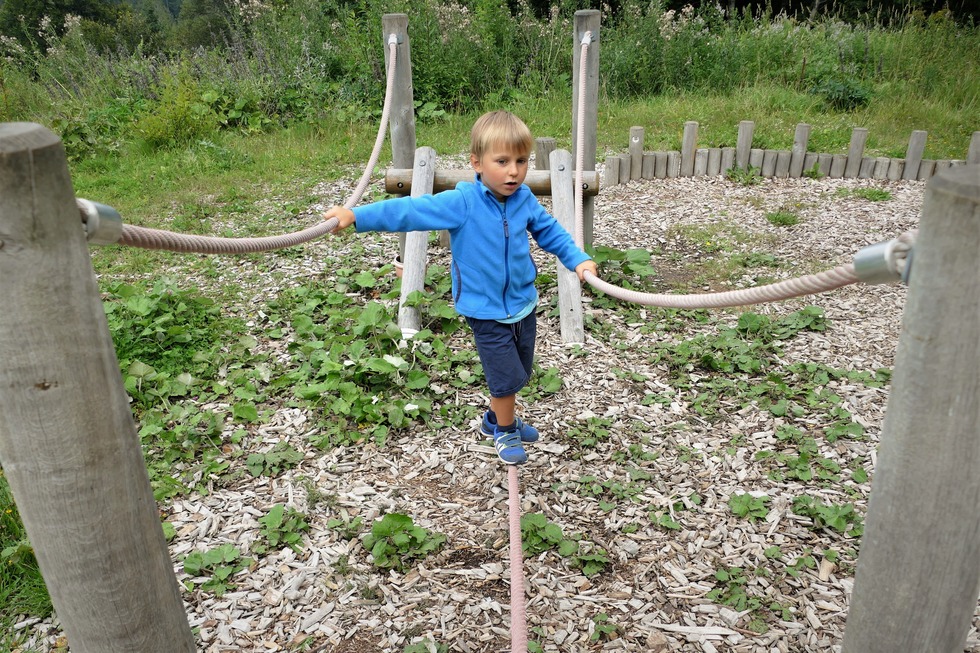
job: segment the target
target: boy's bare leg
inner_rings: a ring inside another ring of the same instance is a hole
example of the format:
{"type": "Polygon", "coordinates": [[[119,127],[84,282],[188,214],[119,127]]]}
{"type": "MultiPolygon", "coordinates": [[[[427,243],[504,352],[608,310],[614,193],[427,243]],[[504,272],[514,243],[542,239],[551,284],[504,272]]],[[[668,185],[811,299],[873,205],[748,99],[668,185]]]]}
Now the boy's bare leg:
{"type": "Polygon", "coordinates": [[[515,414],[516,394],[503,397],[491,397],[490,403],[490,407],[496,416],[497,424],[507,426],[515,423],[515,414]]]}

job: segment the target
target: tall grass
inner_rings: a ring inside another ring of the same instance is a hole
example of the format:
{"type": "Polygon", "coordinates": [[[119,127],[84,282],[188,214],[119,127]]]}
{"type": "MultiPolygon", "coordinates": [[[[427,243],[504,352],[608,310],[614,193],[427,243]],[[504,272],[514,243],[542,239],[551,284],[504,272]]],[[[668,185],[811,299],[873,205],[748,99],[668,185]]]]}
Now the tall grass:
{"type": "MultiPolygon", "coordinates": [[[[223,129],[252,133],[298,123],[317,125],[327,116],[356,121],[378,116],[383,93],[384,51],[381,18],[384,13],[405,12],[409,17],[414,93],[425,118],[446,111],[465,114],[500,105],[526,106],[570,96],[573,1],[540,19],[522,2],[513,15],[497,1],[474,0],[467,5],[439,0],[329,3],[301,0],[252,16],[237,16],[220,41],[207,48],[150,52],[100,49],[87,42],[80,24],[70,19],[62,37],[50,29],[35,47],[26,47],[5,38],[0,41],[0,120],[32,120],[51,126],[61,133],[73,158],[104,155],[133,142],[149,148],[184,146],[223,129]]],[[[768,102],[789,102],[783,109],[845,122],[852,118],[885,120],[888,127],[929,130],[937,156],[959,157],[980,112],[980,31],[973,25],[957,25],[944,13],[928,17],[912,12],[884,27],[874,22],[851,24],[832,19],[809,22],[783,15],[742,13],[726,19],[715,6],[664,12],[659,4],[628,0],[602,28],[600,74],[604,102],[658,102],[681,95],[704,95],[723,106],[749,103],[763,89],[774,89],[768,102]]],[[[747,113],[729,119],[761,119],[764,115],[747,113]]]]}

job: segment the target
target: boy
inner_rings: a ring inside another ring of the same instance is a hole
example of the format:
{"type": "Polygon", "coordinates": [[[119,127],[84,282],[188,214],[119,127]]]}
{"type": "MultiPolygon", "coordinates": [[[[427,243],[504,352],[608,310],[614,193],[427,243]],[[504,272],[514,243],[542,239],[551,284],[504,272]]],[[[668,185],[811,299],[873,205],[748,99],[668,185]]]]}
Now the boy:
{"type": "Polygon", "coordinates": [[[568,232],[543,209],[524,182],[533,140],[525,123],[509,112],[497,111],[482,115],[471,129],[471,164],[476,174],[474,182],[460,182],[455,190],[416,198],[404,197],[350,209],[335,207],[324,213],[324,219],[338,218],[335,233],[355,223],[357,231],[414,231],[449,230],[452,255],[452,290],[456,311],[465,317],[472,330],[490,393],[490,410],[484,414],[480,432],[493,438],[498,457],[507,464],[522,464],[528,460],[522,443],[538,440],[538,431],[515,416],[516,393],[530,380],[536,334],[536,309],[538,296],[534,283],[537,271],[531,258],[527,233],[583,280],[585,271],[597,273],[595,262],[575,244],[568,232]]]}

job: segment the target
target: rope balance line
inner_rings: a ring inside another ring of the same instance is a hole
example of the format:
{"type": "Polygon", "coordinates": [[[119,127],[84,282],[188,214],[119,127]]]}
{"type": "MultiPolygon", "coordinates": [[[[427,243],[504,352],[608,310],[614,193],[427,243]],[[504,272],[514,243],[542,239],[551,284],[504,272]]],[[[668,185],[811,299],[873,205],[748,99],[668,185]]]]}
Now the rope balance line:
{"type": "MultiPolygon", "coordinates": [[[[88,232],[90,242],[105,244],[116,243],[146,249],[166,250],[185,253],[226,254],[252,253],[281,249],[305,243],[329,234],[337,225],[336,219],[324,221],[300,231],[283,235],[264,237],[230,238],[183,234],[132,225],[122,225],[120,229],[107,224],[106,215],[108,208],[79,198],[79,208],[88,232]],[[105,228],[103,237],[92,238],[99,224],[103,224],[105,228]]],[[[394,84],[397,53],[397,35],[391,34],[388,39],[389,63],[387,70],[386,89],[382,115],[378,132],[370,158],[352,194],[343,206],[350,209],[360,201],[370,182],[372,173],[378,161],[389,121],[394,84]]],[[[114,210],[108,209],[117,216],[114,210]]]]}
{"type": "Polygon", "coordinates": [[[528,646],[527,624],[524,600],[523,554],[520,521],[520,504],[518,470],[517,465],[508,465],[509,507],[509,555],[511,571],[511,653],[526,653],[528,646]]]}

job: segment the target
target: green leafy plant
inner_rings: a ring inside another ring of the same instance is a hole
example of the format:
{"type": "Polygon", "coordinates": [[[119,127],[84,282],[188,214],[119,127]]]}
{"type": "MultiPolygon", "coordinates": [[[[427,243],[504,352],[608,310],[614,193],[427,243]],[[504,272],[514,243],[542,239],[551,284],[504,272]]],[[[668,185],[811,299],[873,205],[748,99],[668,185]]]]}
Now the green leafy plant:
{"type": "Polygon", "coordinates": [[[345,540],[352,540],[357,538],[363,528],[363,518],[359,516],[351,520],[336,518],[332,518],[327,521],[327,527],[337,532],[340,537],[345,540]]]}
{"type": "Polygon", "coordinates": [[[371,553],[374,565],[381,569],[393,569],[404,572],[413,561],[422,559],[440,549],[446,542],[445,535],[430,531],[414,524],[413,520],[405,514],[390,513],[374,522],[370,532],[362,540],[363,547],[371,553]]]}
{"type": "Polygon", "coordinates": [[[276,550],[286,546],[298,552],[302,549],[301,543],[303,532],[308,531],[309,527],[304,515],[291,507],[287,509],[284,505],[279,504],[272,507],[267,514],[259,518],[262,541],[254,543],[252,547],[252,552],[262,555],[272,550],[276,550]]]}
{"type": "Polygon", "coordinates": [[[769,497],[764,495],[759,497],[753,496],[747,493],[732,495],[727,504],[734,515],[753,521],[764,518],[768,513],[767,505],[769,501],[769,497]]]}
{"type": "Polygon", "coordinates": [[[556,549],[561,556],[571,556],[579,550],[579,543],[565,537],[560,526],[547,520],[542,513],[524,513],[521,517],[520,523],[521,529],[522,547],[525,555],[533,556],[549,550],[556,549]]]}
{"type": "Polygon", "coordinates": [[[841,505],[826,503],[811,496],[805,495],[794,498],[792,510],[795,514],[811,518],[815,529],[828,528],[851,537],[860,536],[863,532],[863,519],[852,503],[841,504],[841,505]]]}
{"type": "MultiPolygon", "coordinates": [[[[200,589],[211,592],[220,597],[227,591],[235,587],[232,577],[237,573],[250,567],[254,560],[243,556],[233,544],[226,544],[203,552],[195,551],[186,556],[183,563],[184,572],[195,578],[211,577],[197,585],[200,589]]],[[[196,586],[194,579],[184,582],[188,589],[192,589],[196,586]]]]}
{"type": "Polygon", "coordinates": [[[286,442],[280,442],[274,446],[272,450],[264,453],[254,453],[249,455],[246,460],[246,466],[251,476],[276,476],[293,467],[303,459],[303,454],[290,444],[286,442]]]}
{"type": "Polygon", "coordinates": [[[725,175],[728,180],[744,186],[750,186],[762,183],[763,178],[758,167],[751,166],[744,168],[733,166],[726,171],[725,175]]]}
{"type": "Polygon", "coordinates": [[[589,638],[591,642],[596,642],[604,640],[613,640],[618,638],[621,633],[620,627],[613,623],[608,614],[601,612],[592,618],[593,626],[593,631],[589,638]]]}

